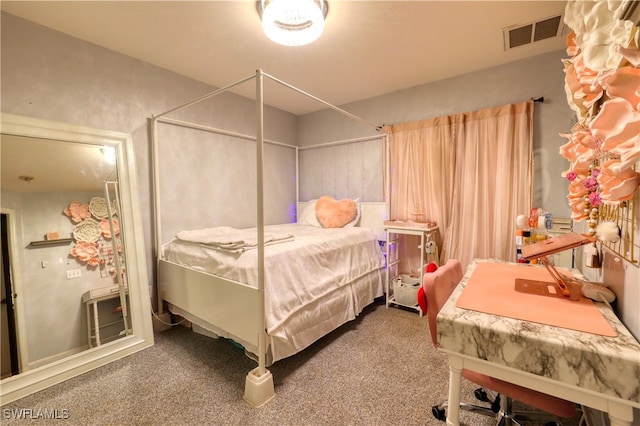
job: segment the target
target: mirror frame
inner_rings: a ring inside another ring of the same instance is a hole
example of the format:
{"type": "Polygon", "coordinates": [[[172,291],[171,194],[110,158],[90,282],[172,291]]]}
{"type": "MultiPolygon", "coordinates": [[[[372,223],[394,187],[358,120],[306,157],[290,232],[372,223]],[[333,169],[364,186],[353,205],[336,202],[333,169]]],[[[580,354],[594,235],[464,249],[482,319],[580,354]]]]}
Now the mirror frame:
{"type": "Polygon", "coordinates": [[[120,192],[120,218],[124,231],[123,240],[125,251],[125,260],[127,267],[132,334],[39,367],[18,374],[0,381],[0,405],[6,404],[104,365],[151,346],[154,342],[153,330],[150,312],[151,308],[142,223],[132,139],[129,134],[88,128],[35,118],[5,113],[0,113],[0,133],[37,138],[115,147],[117,154],[116,162],[120,192]]]}

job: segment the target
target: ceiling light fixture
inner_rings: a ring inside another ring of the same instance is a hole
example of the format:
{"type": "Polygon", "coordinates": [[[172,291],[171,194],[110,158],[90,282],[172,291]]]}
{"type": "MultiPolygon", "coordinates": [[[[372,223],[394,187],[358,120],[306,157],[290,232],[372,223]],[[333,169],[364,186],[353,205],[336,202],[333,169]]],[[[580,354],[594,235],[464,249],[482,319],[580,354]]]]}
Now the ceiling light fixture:
{"type": "Polygon", "coordinates": [[[263,29],[268,38],[279,44],[287,46],[299,46],[308,44],[319,38],[324,28],[324,21],[328,12],[328,5],[327,0],[258,0],[256,4],[258,12],[261,17],[263,29]]]}

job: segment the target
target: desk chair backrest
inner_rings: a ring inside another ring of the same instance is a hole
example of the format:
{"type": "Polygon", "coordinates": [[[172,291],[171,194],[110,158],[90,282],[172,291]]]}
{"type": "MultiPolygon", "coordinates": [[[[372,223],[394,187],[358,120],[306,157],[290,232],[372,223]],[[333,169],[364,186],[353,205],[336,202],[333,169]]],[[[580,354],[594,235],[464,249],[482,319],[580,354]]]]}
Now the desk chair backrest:
{"type": "Polygon", "coordinates": [[[437,329],[436,318],[438,313],[464,275],[459,261],[455,259],[449,259],[444,265],[439,267],[436,271],[425,273],[423,277],[423,281],[422,285],[426,299],[428,324],[431,336],[434,346],[437,346],[437,329]]]}

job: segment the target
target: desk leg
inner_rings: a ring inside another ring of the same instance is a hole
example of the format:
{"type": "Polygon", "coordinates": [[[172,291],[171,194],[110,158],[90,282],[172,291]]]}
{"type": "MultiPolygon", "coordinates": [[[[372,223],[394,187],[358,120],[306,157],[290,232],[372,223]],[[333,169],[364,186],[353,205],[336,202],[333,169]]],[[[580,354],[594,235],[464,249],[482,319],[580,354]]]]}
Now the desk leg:
{"type": "Polygon", "coordinates": [[[89,348],[93,347],[92,335],[91,331],[92,325],[91,312],[90,305],[91,304],[87,303],[85,304],[86,308],[87,326],[88,343],[89,347],[89,348]]]}
{"type": "Polygon", "coordinates": [[[94,318],[95,334],[95,340],[96,346],[100,346],[101,345],[100,336],[100,330],[99,321],[98,308],[97,301],[92,303],[93,307],[94,318]]]}
{"type": "Polygon", "coordinates": [[[611,401],[609,401],[608,413],[610,422],[610,426],[631,426],[631,422],[633,421],[633,408],[629,405],[622,404],[611,401]]]}
{"type": "Polygon", "coordinates": [[[460,394],[462,363],[463,365],[462,359],[449,355],[449,368],[450,372],[449,379],[449,388],[446,424],[452,426],[459,426],[459,414],[460,394]]]}

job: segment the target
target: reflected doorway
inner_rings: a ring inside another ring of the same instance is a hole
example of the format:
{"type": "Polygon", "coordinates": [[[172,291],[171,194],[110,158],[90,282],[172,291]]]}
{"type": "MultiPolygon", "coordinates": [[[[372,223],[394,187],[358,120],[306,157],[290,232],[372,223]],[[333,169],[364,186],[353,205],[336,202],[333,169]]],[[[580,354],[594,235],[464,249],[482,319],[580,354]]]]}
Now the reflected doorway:
{"type": "Polygon", "coordinates": [[[2,266],[1,299],[1,315],[0,319],[1,337],[0,345],[2,353],[0,358],[1,362],[1,378],[3,379],[20,373],[19,368],[17,337],[16,323],[15,318],[15,310],[13,299],[14,290],[10,270],[10,253],[8,232],[10,219],[8,214],[1,213],[0,218],[1,243],[0,258],[2,266]]]}

